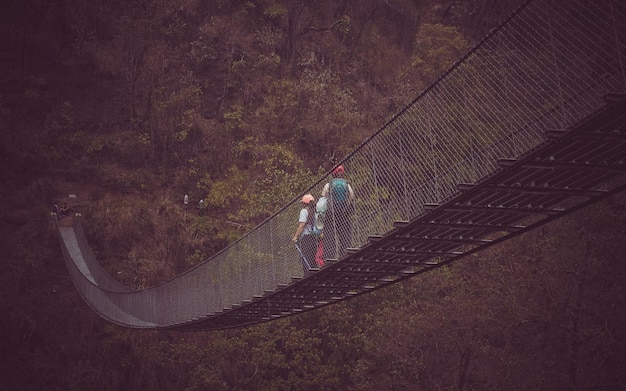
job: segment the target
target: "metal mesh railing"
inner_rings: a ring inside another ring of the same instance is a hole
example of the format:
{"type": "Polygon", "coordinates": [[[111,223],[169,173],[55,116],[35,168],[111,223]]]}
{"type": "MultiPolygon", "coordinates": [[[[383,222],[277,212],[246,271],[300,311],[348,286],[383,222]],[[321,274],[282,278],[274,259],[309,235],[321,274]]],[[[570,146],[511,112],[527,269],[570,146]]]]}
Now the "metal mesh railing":
{"type": "MultiPolygon", "coordinates": [[[[366,243],[368,236],[387,233],[396,221],[410,221],[422,213],[426,204],[440,203],[454,196],[460,183],[474,183],[497,170],[497,159],[519,157],[543,142],[545,129],[565,129],[600,107],[605,93],[626,91],[626,3],[616,0],[594,1],[555,0],[528,2],[459,61],[403,110],[390,120],[341,162],[356,196],[353,212],[332,222],[337,232],[324,236],[327,259],[331,248],[337,249],[340,257],[344,247],[359,247],[366,243]]],[[[92,276],[105,272],[89,259],[82,259],[82,253],[69,248],[75,240],[78,248],[87,246],[84,235],[67,232],[62,241],[69,268],[78,289],[95,311],[115,323],[133,327],[167,327],[205,318],[287,283],[304,273],[302,261],[291,240],[296,227],[301,206],[298,197],[234,244],[195,268],[167,283],[140,291],[119,290],[112,284],[98,284],[98,278],[86,278],[83,267],[75,265],[85,261],[92,276]]],[[[317,199],[330,177],[322,178],[301,194],[312,193],[317,199]]]]}

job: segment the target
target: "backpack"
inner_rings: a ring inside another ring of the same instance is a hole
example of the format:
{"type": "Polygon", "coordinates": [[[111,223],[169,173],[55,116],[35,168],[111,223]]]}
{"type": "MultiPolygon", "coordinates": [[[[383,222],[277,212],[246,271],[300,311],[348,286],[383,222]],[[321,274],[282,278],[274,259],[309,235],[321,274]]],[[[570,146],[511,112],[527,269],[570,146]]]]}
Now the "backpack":
{"type": "Polygon", "coordinates": [[[330,187],[329,191],[331,199],[332,199],[333,203],[346,203],[349,199],[349,190],[348,183],[345,179],[341,178],[335,178],[330,181],[329,187],[330,187]]]}
{"type": "Polygon", "coordinates": [[[323,223],[321,223],[321,219],[319,217],[316,206],[311,208],[307,207],[307,220],[306,224],[311,234],[316,235],[320,235],[323,228],[323,223]]]}
{"type": "Polygon", "coordinates": [[[325,212],[326,212],[328,206],[326,197],[320,197],[316,205],[315,212],[315,216],[313,233],[320,234],[324,227],[325,212]]]}

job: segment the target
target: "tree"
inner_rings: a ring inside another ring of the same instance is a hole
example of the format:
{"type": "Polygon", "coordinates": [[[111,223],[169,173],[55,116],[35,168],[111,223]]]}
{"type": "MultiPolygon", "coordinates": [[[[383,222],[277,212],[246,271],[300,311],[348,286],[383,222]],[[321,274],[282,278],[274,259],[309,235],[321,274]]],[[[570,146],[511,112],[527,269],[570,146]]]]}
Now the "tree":
{"type": "Polygon", "coordinates": [[[434,81],[435,78],[448,68],[465,53],[469,46],[467,42],[458,31],[457,28],[440,24],[426,24],[421,27],[415,38],[415,50],[412,65],[421,71],[424,78],[429,81],[434,81]]]}

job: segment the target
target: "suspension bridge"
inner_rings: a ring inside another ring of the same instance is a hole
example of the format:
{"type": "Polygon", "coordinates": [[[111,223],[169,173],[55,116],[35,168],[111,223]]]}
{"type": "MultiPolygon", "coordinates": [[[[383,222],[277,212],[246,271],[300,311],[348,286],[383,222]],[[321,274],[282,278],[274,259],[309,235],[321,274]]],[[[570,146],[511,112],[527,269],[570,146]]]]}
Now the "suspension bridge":
{"type": "Polygon", "coordinates": [[[341,161],[356,196],[352,214],[336,224],[336,234],[324,239],[335,251],[325,253],[324,265],[305,271],[292,239],[304,193],[318,196],[329,177],[324,177],[238,241],[196,267],[166,283],[138,291],[125,286],[107,274],[96,259],[86,240],[80,216],[71,217],[71,224],[57,224],[61,246],[71,278],[86,303],[103,318],[118,325],[134,328],[222,329],[253,324],[301,313],[369,292],[456,261],[626,189],[626,4],[622,1],[551,0],[526,2],[411,102],[341,161]]]}

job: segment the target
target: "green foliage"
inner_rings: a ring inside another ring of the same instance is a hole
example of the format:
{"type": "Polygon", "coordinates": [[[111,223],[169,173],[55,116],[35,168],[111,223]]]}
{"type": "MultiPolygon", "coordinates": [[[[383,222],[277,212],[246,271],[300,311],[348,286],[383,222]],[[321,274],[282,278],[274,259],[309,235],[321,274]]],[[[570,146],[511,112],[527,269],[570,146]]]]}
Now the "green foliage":
{"type": "Polygon", "coordinates": [[[196,249],[193,254],[186,258],[186,268],[192,267],[197,265],[208,259],[208,257],[202,250],[198,249],[196,249]]]}
{"type": "Polygon", "coordinates": [[[291,199],[314,180],[314,175],[303,168],[301,160],[288,147],[278,144],[273,145],[259,144],[252,137],[235,144],[235,156],[246,156],[245,161],[249,165],[246,170],[231,166],[228,177],[222,180],[212,182],[206,200],[211,207],[228,210],[236,210],[229,218],[242,222],[259,222],[273,213],[291,199]]]}
{"type": "Polygon", "coordinates": [[[277,56],[273,53],[280,45],[282,40],[284,39],[282,31],[274,27],[268,26],[264,26],[256,33],[256,42],[259,46],[262,51],[267,51],[271,52],[279,59],[281,58],[277,56]]]}
{"type": "Polygon", "coordinates": [[[232,130],[236,130],[241,129],[244,108],[239,105],[234,105],[231,109],[232,111],[224,113],[223,117],[225,118],[227,128],[232,130]]]}
{"type": "Polygon", "coordinates": [[[233,166],[229,171],[228,179],[213,182],[210,190],[205,200],[210,207],[223,208],[228,208],[230,209],[235,202],[240,202],[241,196],[244,192],[248,179],[245,172],[240,170],[233,166]]]}
{"type": "MultiPolygon", "coordinates": [[[[624,382],[622,357],[626,351],[623,199],[617,198],[454,264],[358,298],[274,322],[229,331],[188,333],[120,329],[95,316],[82,302],[66,273],[56,235],[49,227],[49,202],[75,189],[91,194],[74,205],[85,217],[88,240],[106,269],[127,285],[141,289],[165,281],[212,256],[244,233],[225,222],[233,221],[251,228],[308,186],[337,159],[380,125],[387,116],[462,55],[469,45],[459,32],[473,29],[471,22],[496,2],[350,2],[216,1],[68,2],[59,8],[39,2],[29,9],[9,1],[0,37],[8,60],[1,63],[3,87],[0,99],[0,150],[3,172],[1,241],[4,263],[0,281],[1,372],[5,389],[317,390],[456,389],[590,389],[599,385],[616,388],[624,382]],[[195,201],[205,196],[209,206],[202,217],[194,206],[184,210],[181,196],[188,191],[195,201]],[[464,26],[451,26],[444,9],[464,26]]],[[[228,259],[228,273],[236,274],[249,267],[238,259],[228,259]]],[[[382,184],[371,192],[382,199],[398,190],[382,184]]],[[[467,126],[492,132],[492,125],[478,118],[467,126]]],[[[243,245],[238,251],[251,259],[268,258],[243,245]]],[[[367,211],[373,198],[362,197],[357,212],[367,211]]],[[[426,153],[427,147],[407,146],[407,153],[426,153]]],[[[454,110],[445,120],[454,128],[454,110]]],[[[458,141],[470,144],[459,131],[458,141]]]]}
{"type": "Polygon", "coordinates": [[[161,157],[164,161],[168,161],[168,150],[176,150],[174,143],[182,143],[189,142],[188,136],[194,126],[193,117],[200,104],[200,95],[201,91],[198,85],[184,77],[181,77],[172,89],[169,84],[162,84],[152,91],[152,110],[150,114],[151,122],[151,127],[149,130],[151,137],[151,144],[155,149],[161,153],[161,157]]]}
{"type": "Polygon", "coordinates": [[[334,31],[338,32],[341,36],[347,36],[353,28],[352,23],[352,19],[347,15],[341,15],[334,23],[332,27],[334,31]]]}
{"type": "Polygon", "coordinates": [[[469,48],[469,44],[460,33],[456,27],[439,24],[423,24],[415,38],[415,51],[412,60],[412,65],[420,70],[424,77],[428,80],[432,81],[439,75],[448,68],[466,52],[469,48]]]}
{"type": "Polygon", "coordinates": [[[308,329],[298,328],[287,322],[275,322],[271,324],[256,326],[229,336],[222,336],[212,341],[210,346],[205,351],[204,356],[192,370],[188,390],[215,389],[253,389],[276,390],[313,389],[327,389],[332,386],[325,374],[328,363],[318,350],[320,339],[310,334],[308,329]]]}
{"type": "Polygon", "coordinates": [[[291,150],[284,146],[280,145],[265,145],[255,149],[255,160],[254,167],[260,174],[252,183],[253,190],[250,196],[250,204],[257,205],[266,213],[272,213],[292,199],[297,193],[301,189],[314,180],[314,176],[301,168],[302,164],[300,160],[291,150]]]}
{"type": "Polygon", "coordinates": [[[271,19],[283,18],[287,18],[289,12],[286,6],[276,2],[272,2],[263,9],[263,15],[271,19]]]}

